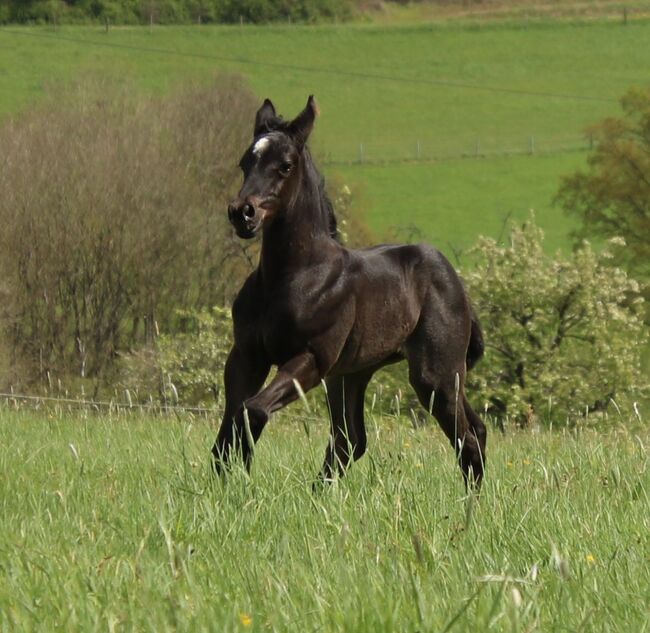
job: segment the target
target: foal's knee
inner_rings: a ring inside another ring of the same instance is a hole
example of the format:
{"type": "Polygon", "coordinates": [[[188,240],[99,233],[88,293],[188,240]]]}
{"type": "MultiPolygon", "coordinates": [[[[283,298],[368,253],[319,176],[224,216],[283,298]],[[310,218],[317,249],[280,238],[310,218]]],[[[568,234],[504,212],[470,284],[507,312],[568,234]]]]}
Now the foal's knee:
{"type": "Polygon", "coordinates": [[[267,412],[263,409],[256,406],[252,399],[245,402],[238,413],[237,418],[237,423],[239,430],[245,432],[245,426],[247,423],[255,440],[257,440],[269,418],[267,412]]]}

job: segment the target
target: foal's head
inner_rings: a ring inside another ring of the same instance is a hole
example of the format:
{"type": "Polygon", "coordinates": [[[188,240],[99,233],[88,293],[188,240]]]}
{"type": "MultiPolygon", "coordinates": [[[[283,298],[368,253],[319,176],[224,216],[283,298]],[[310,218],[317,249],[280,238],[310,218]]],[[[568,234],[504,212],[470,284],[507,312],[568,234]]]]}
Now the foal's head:
{"type": "Polygon", "coordinates": [[[272,102],[266,99],[256,115],[253,141],[240,160],[240,166],[244,175],[244,182],[238,196],[228,207],[228,216],[235,229],[238,236],[246,239],[251,238],[263,227],[292,205],[295,199],[305,161],[309,159],[304,147],[312,130],[318,112],[315,99],[311,95],[304,110],[293,121],[285,121],[278,116],[272,102]]]}

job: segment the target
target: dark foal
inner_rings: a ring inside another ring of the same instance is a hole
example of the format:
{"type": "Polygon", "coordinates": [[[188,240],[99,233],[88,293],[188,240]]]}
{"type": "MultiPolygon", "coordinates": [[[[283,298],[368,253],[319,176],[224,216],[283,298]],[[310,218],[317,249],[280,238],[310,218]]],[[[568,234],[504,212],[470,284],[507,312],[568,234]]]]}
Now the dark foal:
{"type": "Polygon", "coordinates": [[[444,255],[427,245],[383,245],[356,251],[348,250],[336,240],[336,219],[324,189],[324,181],[315,167],[306,144],[318,112],[312,96],[303,111],[290,123],[278,116],[272,103],[266,99],[256,116],[253,142],[240,161],[245,180],[237,198],[229,205],[228,214],[238,236],[247,240],[262,232],[260,263],[244,284],[233,305],[234,343],[225,367],[226,405],[222,423],[213,450],[217,472],[221,472],[234,453],[239,451],[248,467],[252,456],[251,441],[257,441],[271,414],[299,398],[296,381],[305,392],[326,381],[331,413],[331,437],[320,476],[325,479],[344,472],[349,463],[365,453],[364,394],[372,375],[383,366],[406,358],[409,366],[409,379],[422,405],[434,415],[457,453],[466,482],[481,484],[485,462],[486,428],[464,395],[465,372],[483,355],[482,333],[459,277],[444,255]],[[275,378],[262,390],[272,365],[279,367],[275,378]]]}

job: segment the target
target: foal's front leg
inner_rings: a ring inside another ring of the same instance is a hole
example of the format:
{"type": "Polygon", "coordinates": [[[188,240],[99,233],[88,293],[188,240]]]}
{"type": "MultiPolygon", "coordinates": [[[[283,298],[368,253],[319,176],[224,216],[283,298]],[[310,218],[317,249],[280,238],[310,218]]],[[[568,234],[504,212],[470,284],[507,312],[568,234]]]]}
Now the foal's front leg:
{"type": "Polygon", "coordinates": [[[244,428],[238,423],[237,414],[245,400],[256,394],[263,385],[270,370],[270,363],[259,361],[259,355],[244,354],[238,347],[234,346],[230,352],[225,365],[224,379],[225,395],[226,400],[224,413],[219,432],[212,450],[217,473],[221,472],[230,459],[232,452],[240,450],[244,428]]]}
{"type": "MultiPolygon", "coordinates": [[[[246,399],[234,416],[234,436],[247,468],[251,467],[252,449],[245,426],[245,414],[248,419],[249,427],[253,442],[257,441],[263,430],[271,414],[299,398],[294,381],[298,382],[303,391],[307,391],[319,384],[321,377],[315,358],[309,351],[295,357],[284,365],[280,366],[276,375],[267,387],[252,397],[246,399]]],[[[215,444],[216,451],[215,456],[220,455],[218,459],[221,463],[227,462],[230,452],[220,451],[215,444]]]]}

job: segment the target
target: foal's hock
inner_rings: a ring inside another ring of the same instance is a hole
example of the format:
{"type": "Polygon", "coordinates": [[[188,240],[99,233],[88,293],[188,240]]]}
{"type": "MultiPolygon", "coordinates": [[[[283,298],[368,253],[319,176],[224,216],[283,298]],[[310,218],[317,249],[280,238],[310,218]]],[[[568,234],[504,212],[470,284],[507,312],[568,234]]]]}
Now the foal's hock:
{"type": "Polygon", "coordinates": [[[348,250],[337,239],[336,219],[321,176],[313,163],[307,144],[318,110],[311,95],[304,110],[292,121],[284,121],[267,98],[256,115],[253,140],[239,162],[245,178],[239,194],[228,207],[228,216],[238,236],[247,240],[261,232],[262,246],[258,266],[245,282],[233,304],[234,344],[227,361],[224,375],[226,403],[222,424],[212,451],[217,471],[222,472],[235,452],[239,452],[249,467],[253,449],[271,414],[299,398],[296,381],[306,393],[325,378],[331,413],[331,435],[320,476],[325,480],[342,473],[351,461],[360,458],[367,448],[364,421],[364,392],[374,372],[388,364],[406,359],[409,367],[409,380],[423,406],[436,418],[456,451],[466,482],[481,484],[485,463],[486,428],[465,397],[465,374],[483,354],[483,340],[480,325],[457,273],[440,251],[426,245],[383,245],[361,250],[348,250]],[[275,378],[262,389],[272,365],[279,367],[275,378]]]}

